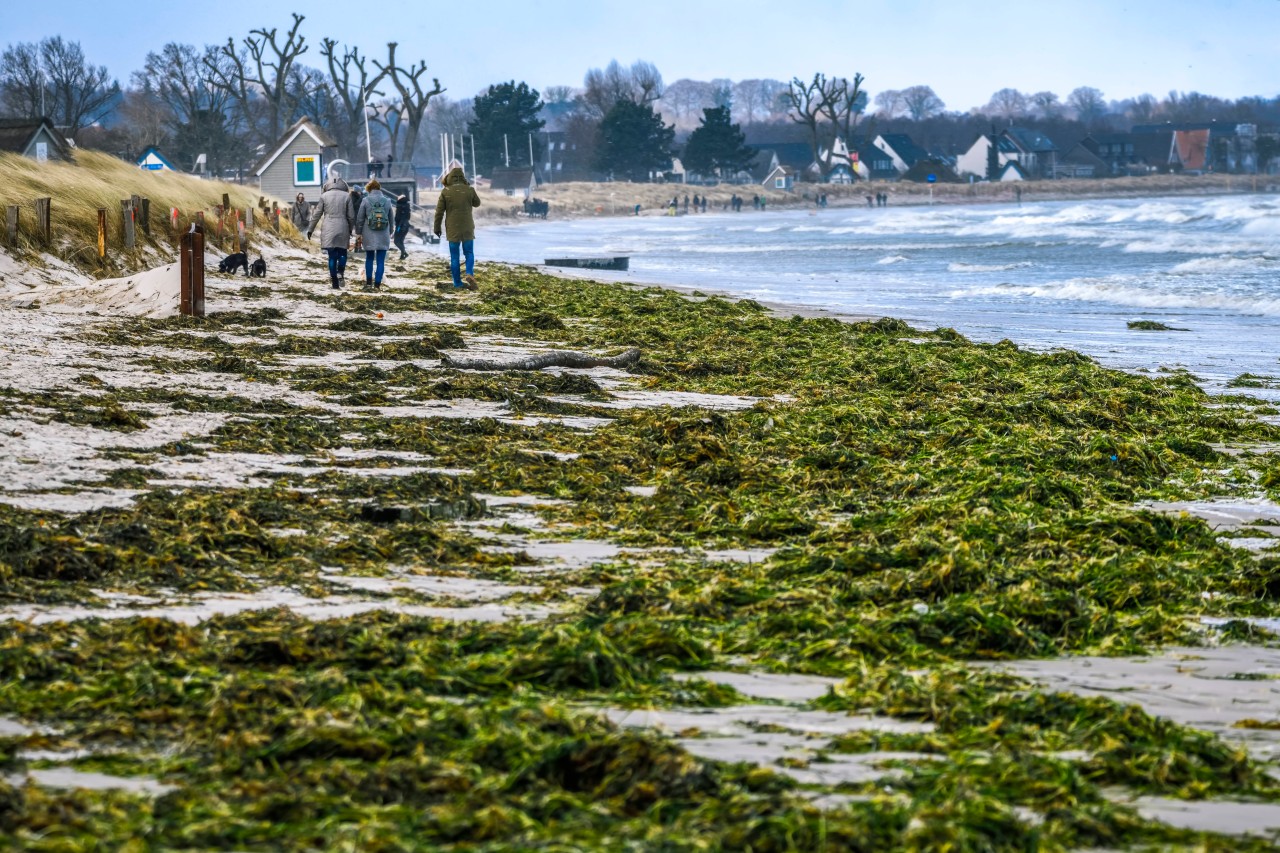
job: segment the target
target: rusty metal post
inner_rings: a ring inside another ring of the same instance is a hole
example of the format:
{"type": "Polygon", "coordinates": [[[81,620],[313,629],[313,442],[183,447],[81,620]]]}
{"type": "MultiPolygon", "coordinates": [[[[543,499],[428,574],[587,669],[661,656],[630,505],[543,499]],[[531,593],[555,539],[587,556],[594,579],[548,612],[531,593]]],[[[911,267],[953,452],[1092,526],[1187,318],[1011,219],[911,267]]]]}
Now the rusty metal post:
{"type": "Polygon", "coordinates": [[[100,261],[105,263],[106,255],[107,231],[107,208],[98,208],[98,252],[100,261]]]}
{"type": "Polygon", "coordinates": [[[8,205],[6,208],[6,226],[7,244],[11,246],[16,246],[19,224],[20,209],[18,205],[8,205]]]}
{"type": "Polygon", "coordinates": [[[204,234],[202,226],[193,224],[190,230],[182,235],[180,245],[180,314],[187,316],[205,317],[204,270],[204,234]]]}
{"type": "Polygon", "coordinates": [[[35,202],[37,235],[45,246],[51,245],[51,197],[37,198],[35,202]]]}
{"type": "Polygon", "coordinates": [[[131,199],[125,199],[121,201],[122,225],[122,234],[124,247],[129,249],[134,248],[136,240],[135,226],[133,208],[133,203],[131,199]]]}

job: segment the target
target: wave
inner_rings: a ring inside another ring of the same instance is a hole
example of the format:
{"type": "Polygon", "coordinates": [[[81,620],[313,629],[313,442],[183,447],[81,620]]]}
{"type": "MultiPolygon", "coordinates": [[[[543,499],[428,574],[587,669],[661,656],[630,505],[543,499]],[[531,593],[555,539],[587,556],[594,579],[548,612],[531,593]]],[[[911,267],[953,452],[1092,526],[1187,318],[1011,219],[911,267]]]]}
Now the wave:
{"type": "Polygon", "coordinates": [[[947,268],[948,272],[1001,272],[1032,267],[1035,263],[1028,261],[1001,264],[979,264],[960,262],[950,263],[947,268]]]}
{"type": "Polygon", "coordinates": [[[1264,256],[1246,257],[1224,256],[1198,258],[1178,264],[1171,269],[1172,274],[1198,274],[1220,272],[1228,272],[1235,273],[1269,271],[1280,268],[1280,263],[1275,259],[1264,256]]]}
{"type": "Polygon", "coordinates": [[[911,259],[901,255],[893,255],[884,257],[875,262],[878,265],[890,265],[908,261],[911,259]]]}
{"type": "Polygon", "coordinates": [[[1107,303],[1126,307],[1226,311],[1245,316],[1280,316],[1280,298],[1259,298],[1257,294],[1160,290],[1110,279],[1078,279],[1065,282],[1031,286],[1007,284],[954,290],[948,294],[952,299],[987,298],[1043,299],[1061,301],[1107,303]]]}

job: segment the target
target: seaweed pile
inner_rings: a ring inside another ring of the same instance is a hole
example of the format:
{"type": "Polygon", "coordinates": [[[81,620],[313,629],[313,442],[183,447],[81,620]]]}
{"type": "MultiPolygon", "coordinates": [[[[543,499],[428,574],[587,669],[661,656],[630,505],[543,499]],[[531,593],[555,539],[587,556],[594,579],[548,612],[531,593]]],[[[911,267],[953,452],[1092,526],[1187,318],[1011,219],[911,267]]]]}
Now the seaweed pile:
{"type": "Polygon", "coordinates": [[[1069,654],[1127,655],[1170,645],[1271,641],[1243,619],[1277,615],[1280,558],[1237,548],[1198,519],[1139,508],[1143,502],[1280,492],[1276,454],[1223,451],[1280,440],[1265,406],[1245,396],[1208,398],[1185,373],[1143,377],[1105,369],[1081,355],[971,342],[948,328],[921,332],[893,319],[857,323],[775,315],[750,300],[692,299],[661,289],[556,279],[526,268],[485,267],[479,293],[441,293],[438,261],[407,268],[386,294],[329,294],[310,264],[289,284],[210,284],[221,309],[206,319],[118,320],[81,329],[72,382],[53,388],[0,388],[7,417],[127,438],[177,415],[209,415],[204,434],[118,444],[101,440],[101,467],[48,495],[115,488],[127,502],[76,513],[0,504],[0,670],[0,831],[11,849],[1055,850],[1168,846],[1216,850],[1272,849],[1273,839],[1206,834],[1146,818],[1115,793],[1280,802],[1268,764],[1239,745],[1112,700],[1055,693],[978,663],[1069,654]],[[913,724],[840,730],[784,763],[703,759],[663,732],[609,722],[616,709],[703,709],[709,736],[719,711],[759,702],[711,674],[724,669],[833,677],[825,694],[786,707],[913,724]],[[629,368],[473,371],[450,368],[442,356],[568,349],[607,356],[635,348],[642,354],[629,368]],[[429,575],[521,589],[502,600],[537,616],[486,621],[437,613],[469,602],[404,582],[429,575]],[[371,582],[378,608],[318,621],[269,603],[279,589],[321,600],[348,594],[353,577],[371,582]],[[164,781],[166,789],[48,787],[24,777],[51,766],[164,781]],[[263,608],[184,622],[164,617],[163,604],[211,595],[261,596],[263,608]],[[817,784],[797,771],[881,753],[892,767],[864,778],[817,784]],[[528,542],[615,544],[609,559],[537,565],[528,542]],[[15,620],[12,608],[82,607],[74,621],[15,620]]]}

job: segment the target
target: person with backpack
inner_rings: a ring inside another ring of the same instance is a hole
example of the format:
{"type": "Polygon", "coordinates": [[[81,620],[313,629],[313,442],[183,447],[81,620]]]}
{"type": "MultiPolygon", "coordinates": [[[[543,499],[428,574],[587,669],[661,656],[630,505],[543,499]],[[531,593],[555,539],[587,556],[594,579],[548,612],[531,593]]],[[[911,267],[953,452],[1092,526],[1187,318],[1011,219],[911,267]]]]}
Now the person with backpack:
{"type": "Polygon", "coordinates": [[[356,229],[365,253],[365,290],[381,288],[386,256],[391,244],[392,223],[394,214],[392,199],[382,191],[379,181],[375,178],[366,184],[367,194],[361,203],[356,218],[356,229]]]}
{"type": "Polygon", "coordinates": [[[345,270],[350,240],[357,213],[347,184],[341,177],[331,177],[324,186],[319,202],[312,212],[307,234],[309,240],[323,219],[320,244],[327,255],[332,289],[340,289],[345,282],[345,270]]]}
{"type": "Polygon", "coordinates": [[[404,261],[408,255],[405,245],[405,239],[410,226],[411,207],[407,195],[403,194],[397,197],[395,207],[395,229],[393,237],[393,241],[400,253],[399,260],[404,261]]]}
{"type": "Polygon", "coordinates": [[[472,209],[479,206],[481,202],[476,192],[466,179],[461,162],[453,160],[443,182],[436,206],[433,230],[438,238],[442,233],[442,223],[447,226],[451,270],[454,287],[475,289],[474,266],[474,247],[475,227],[472,209]],[[465,259],[465,284],[460,272],[460,250],[465,259]]]}

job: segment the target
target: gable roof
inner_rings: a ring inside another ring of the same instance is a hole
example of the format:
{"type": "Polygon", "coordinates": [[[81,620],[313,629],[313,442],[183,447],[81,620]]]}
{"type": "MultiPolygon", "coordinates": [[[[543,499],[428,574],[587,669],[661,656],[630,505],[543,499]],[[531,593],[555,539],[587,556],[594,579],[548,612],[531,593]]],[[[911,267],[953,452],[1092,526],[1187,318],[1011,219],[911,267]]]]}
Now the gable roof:
{"type": "Polygon", "coordinates": [[[21,154],[28,148],[36,135],[44,128],[52,139],[59,155],[65,158],[68,153],[66,143],[50,120],[46,116],[39,119],[0,119],[0,151],[7,151],[21,154]]]}
{"type": "Polygon", "coordinates": [[[320,148],[333,148],[337,146],[337,142],[307,116],[303,116],[283,134],[264,159],[252,169],[252,174],[259,177],[294,141],[300,135],[305,133],[313,139],[320,148]]]}
{"type": "Polygon", "coordinates": [[[1004,130],[1002,134],[1013,141],[1021,151],[1032,153],[1051,152],[1058,150],[1052,141],[1044,134],[1039,131],[1026,128],[1010,127],[1004,130]]]}
{"type": "Polygon", "coordinates": [[[773,152],[780,164],[790,166],[798,172],[806,170],[812,164],[814,160],[811,148],[807,143],[782,142],[754,145],[748,146],[759,151],[768,150],[773,152]]]}
{"type": "Polygon", "coordinates": [[[1198,130],[1182,130],[1174,131],[1171,154],[1171,161],[1176,155],[1176,162],[1180,163],[1185,170],[1200,170],[1206,167],[1210,132],[1207,128],[1198,130]]]}
{"type": "Polygon", "coordinates": [[[1030,174],[1022,164],[1016,160],[1009,160],[1001,169],[997,180],[1002,181],[1006,180],[1006,175],[1012,171],[1016,177],[1011,179],[1030,180],[1030,174]]]}
{"type": "Polygon", "coordinates": [[[910,168],[918,161],[929,157],[928,153],[914,142],[909,135],[895,133],[891,134],[882,134],[878,137],[910,168]]]}
{"type": "Polygon", "coordinates": [[[169,170],[177,171],[170,161],[154,146],[150,146],[136,159],[137,165],[142,166],[148,157],[152,155],[169,170]]]}

